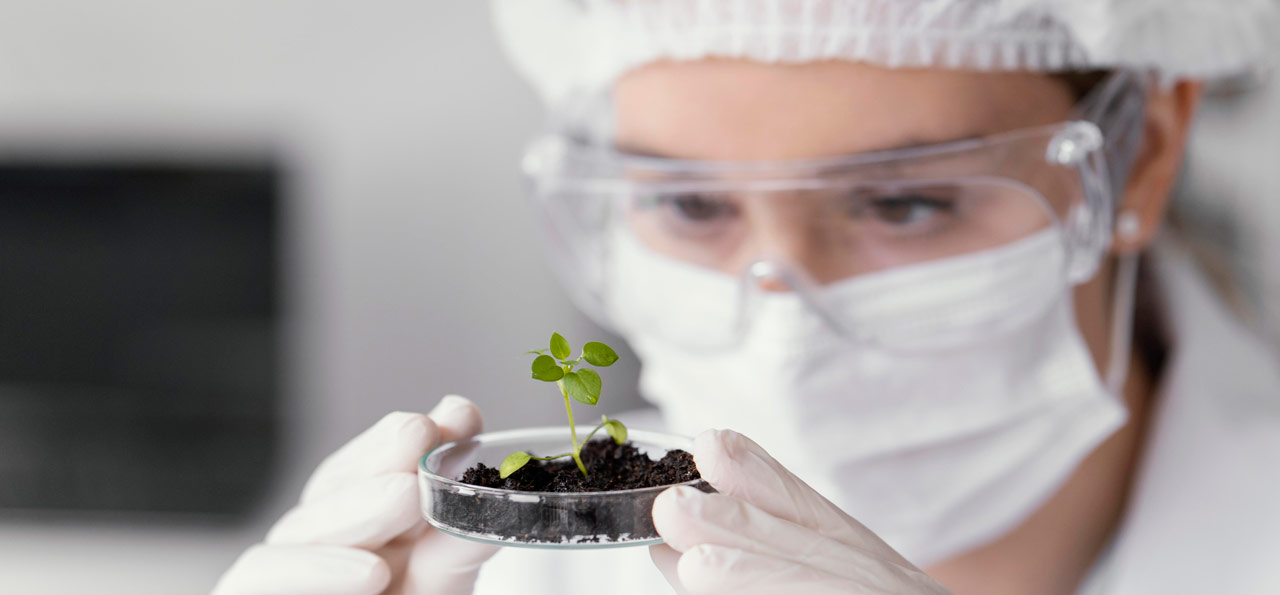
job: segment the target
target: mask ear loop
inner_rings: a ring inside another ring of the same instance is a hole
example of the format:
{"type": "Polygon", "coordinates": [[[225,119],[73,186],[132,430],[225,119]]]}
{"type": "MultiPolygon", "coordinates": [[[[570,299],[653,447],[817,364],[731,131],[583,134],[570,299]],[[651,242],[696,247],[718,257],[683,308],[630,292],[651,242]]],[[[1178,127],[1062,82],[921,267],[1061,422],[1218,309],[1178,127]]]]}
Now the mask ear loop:
{"type": "MultiPolygon", "coordinates": [[[[1110,340],[1109,359],[1105,382],[1107,388],[1115,395],[1121,395],[1125,381],[1127,380],[1131,355],[1130,350],[1132,339],[1137,276],[1139,264],[1139,251],[1133,250],[1119,254],[1115,273],[1111,321],[1113,326],[1110,340]]],[[[1126,210],[1120,213],[1116,226],[1116,232],[1119,237],[1127,239],[1137,238],[1141,230],[1141,224],[1136,212],[1126,210]]]]}

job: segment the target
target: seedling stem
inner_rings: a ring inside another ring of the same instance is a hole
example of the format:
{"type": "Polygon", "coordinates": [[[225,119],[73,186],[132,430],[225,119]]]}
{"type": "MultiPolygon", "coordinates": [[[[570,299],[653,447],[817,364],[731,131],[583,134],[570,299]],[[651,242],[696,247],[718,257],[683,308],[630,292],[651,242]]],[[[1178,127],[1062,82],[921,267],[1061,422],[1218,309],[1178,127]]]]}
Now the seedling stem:
{"type": "Polygon", "coordinates": [[[596,432],[604,428],[617,444],[623,444],[627,437],[627,429],[621,422],[602,415],[602,421],[580,443],[577,437],[571,399],[589,405],[596,405],[604,389],[599,374],[593,370],[585,368],[574,370],[584,360],[589,364],[599,367],[608,367],[619,359],[615,351],[604,343],[590,342],[584,344],[581,354],[575,359],[570,359],[571,348],[567,340],[558,333],[553,333],[548,349],[528,351],[536,356],[531,366],[532,378],[546,382],[555,382],[563,397],[571,434],[572,452],[546,457],[536,457],[526,452],[520,451],[509,454],[499,467],[500,477],[504,479],[525,466],[531,460],[548,461],[570,456],[584,477],[590,477],[581,457],[581,450],[596,432]]]}

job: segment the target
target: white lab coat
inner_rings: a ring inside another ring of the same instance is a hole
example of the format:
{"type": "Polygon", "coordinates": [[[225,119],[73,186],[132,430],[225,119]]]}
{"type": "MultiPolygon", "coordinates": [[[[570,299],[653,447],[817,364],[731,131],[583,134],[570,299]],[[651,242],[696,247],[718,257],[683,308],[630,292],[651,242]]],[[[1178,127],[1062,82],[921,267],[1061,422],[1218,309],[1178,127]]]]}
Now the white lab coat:
{"type": "Polygon", "coordinates": [[[1280,594],[1280,376],[1277,357],[1224,308],[1203,277],[1175,247],[1162,245],[1156,263],[1174,348],[1154,410],[1134,493],[1123,525],[1082,591],[1082,595],[1135,595],[1189,593],[1280,594]]]}
{"type": "MultiPolygon", "coordinates": [[[[1279,359],[1230,315],[1189,259],[1170,243],[1159,246],[1155,258],[1172,348],[1153,415],[1132,501],[1122,526],[1080,591],[1081,595],[1163,595],[1183,593],[1280,594],[1280,386],[1279,359]]],[[[476,593],[586,593],[647,594],[672,592],[649,560],[647,547],[569,552],[505,548],[482,570],[476,593]]]]}

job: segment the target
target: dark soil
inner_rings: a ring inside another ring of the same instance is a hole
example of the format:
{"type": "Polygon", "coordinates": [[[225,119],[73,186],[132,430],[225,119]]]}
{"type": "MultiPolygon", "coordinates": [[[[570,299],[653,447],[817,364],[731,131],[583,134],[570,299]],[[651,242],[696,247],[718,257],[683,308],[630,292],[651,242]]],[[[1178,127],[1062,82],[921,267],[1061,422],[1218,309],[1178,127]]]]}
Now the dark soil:
{"type": "Polygon", "coordinates": [[[619,445],[611,439],[601,439],[585,443],[580,455],[589,475],[585,478],[570,457],[554,461],[531,461],[506,479],[500,478],[498,469],[480,463],[466,471],[459,481],[479,486],[523,491],[546,492],[593,492],[655,487],[680,483],[700,478],[691,454],[679,449],[669,451],[662,459],[655,461],[635,448],[630,442],[619,445]]]}
{"type": "MultiPolygon", "coordinates": [[[[651,516],[652,503],[661,490],[643,490],[626,494],[590,497],[590,492],[651,488],[701,479],[691,455],[683,450],[671,451],[655,462],[628,442],[620,446],[606,438],[588,442],[581,454],[590,476],[585,479],[571,459],[547,462],[533,461],[504,480],[496,468],[480,464],[467,470],[459,481],[478,486],[523,491],[582,493],[582,497],[567,497],[549,501],[532,495],[497,498],[461,488],[449,489],[432,495],[429,506],[433,517],[465,535],[525,544],[623,543],[658,538],[651,516]]],[[[704,491],[715,491],[705,480],[693,485],[704,491]]]]}

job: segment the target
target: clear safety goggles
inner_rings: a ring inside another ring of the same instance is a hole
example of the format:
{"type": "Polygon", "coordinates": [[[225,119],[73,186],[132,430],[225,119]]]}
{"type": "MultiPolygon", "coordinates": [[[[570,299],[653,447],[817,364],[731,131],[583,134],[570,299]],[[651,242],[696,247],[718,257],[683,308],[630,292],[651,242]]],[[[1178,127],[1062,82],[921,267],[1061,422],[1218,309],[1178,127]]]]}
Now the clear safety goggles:
{"type": "MultiPolygon", "coordinates": [[[[1060,290],[1092,277],[1111,240],[1115,176],[1108,171],[1108,146],[1098,122],[1111,122],[1117,138],[1133,145],[1140,116],[1142,83],[1136,76],[1112,75],[1095,98],[1078,109],[1079,119],[978,138],[918,147],[811,160],[737,162],[681,160],[627,154],[571,134],[549,133],[533,142],[523,161],[530,197],[551,252],[553,265],[578,305],[604,324],[619,328],[618,303],[640,308],[667,299],[669,307],[704,308],[698,332],[670,338],[700,348],[732,344],[749,331],[762,294],[790,291],[837,335],[864,340],[886,341],[896,330],[869,331],[877,324],[832,297],[846,295],[859,279],[911,276],[911,270],[1048,240],[1061,257],[1045,264],[1060,290]],[[651,279],[669,286],[647,288],[642,265],[628,253],[644,252],[642,260],[679,273],[651,279]],[[731,282],[734,291],[712,291],[701,283],[707,278],[731,282]],[[644,300],[633,299],[636,292],[652,294],[644,300]]],[[[1111,146],[1111,161],[1125,151],[1111,146]]]]}

